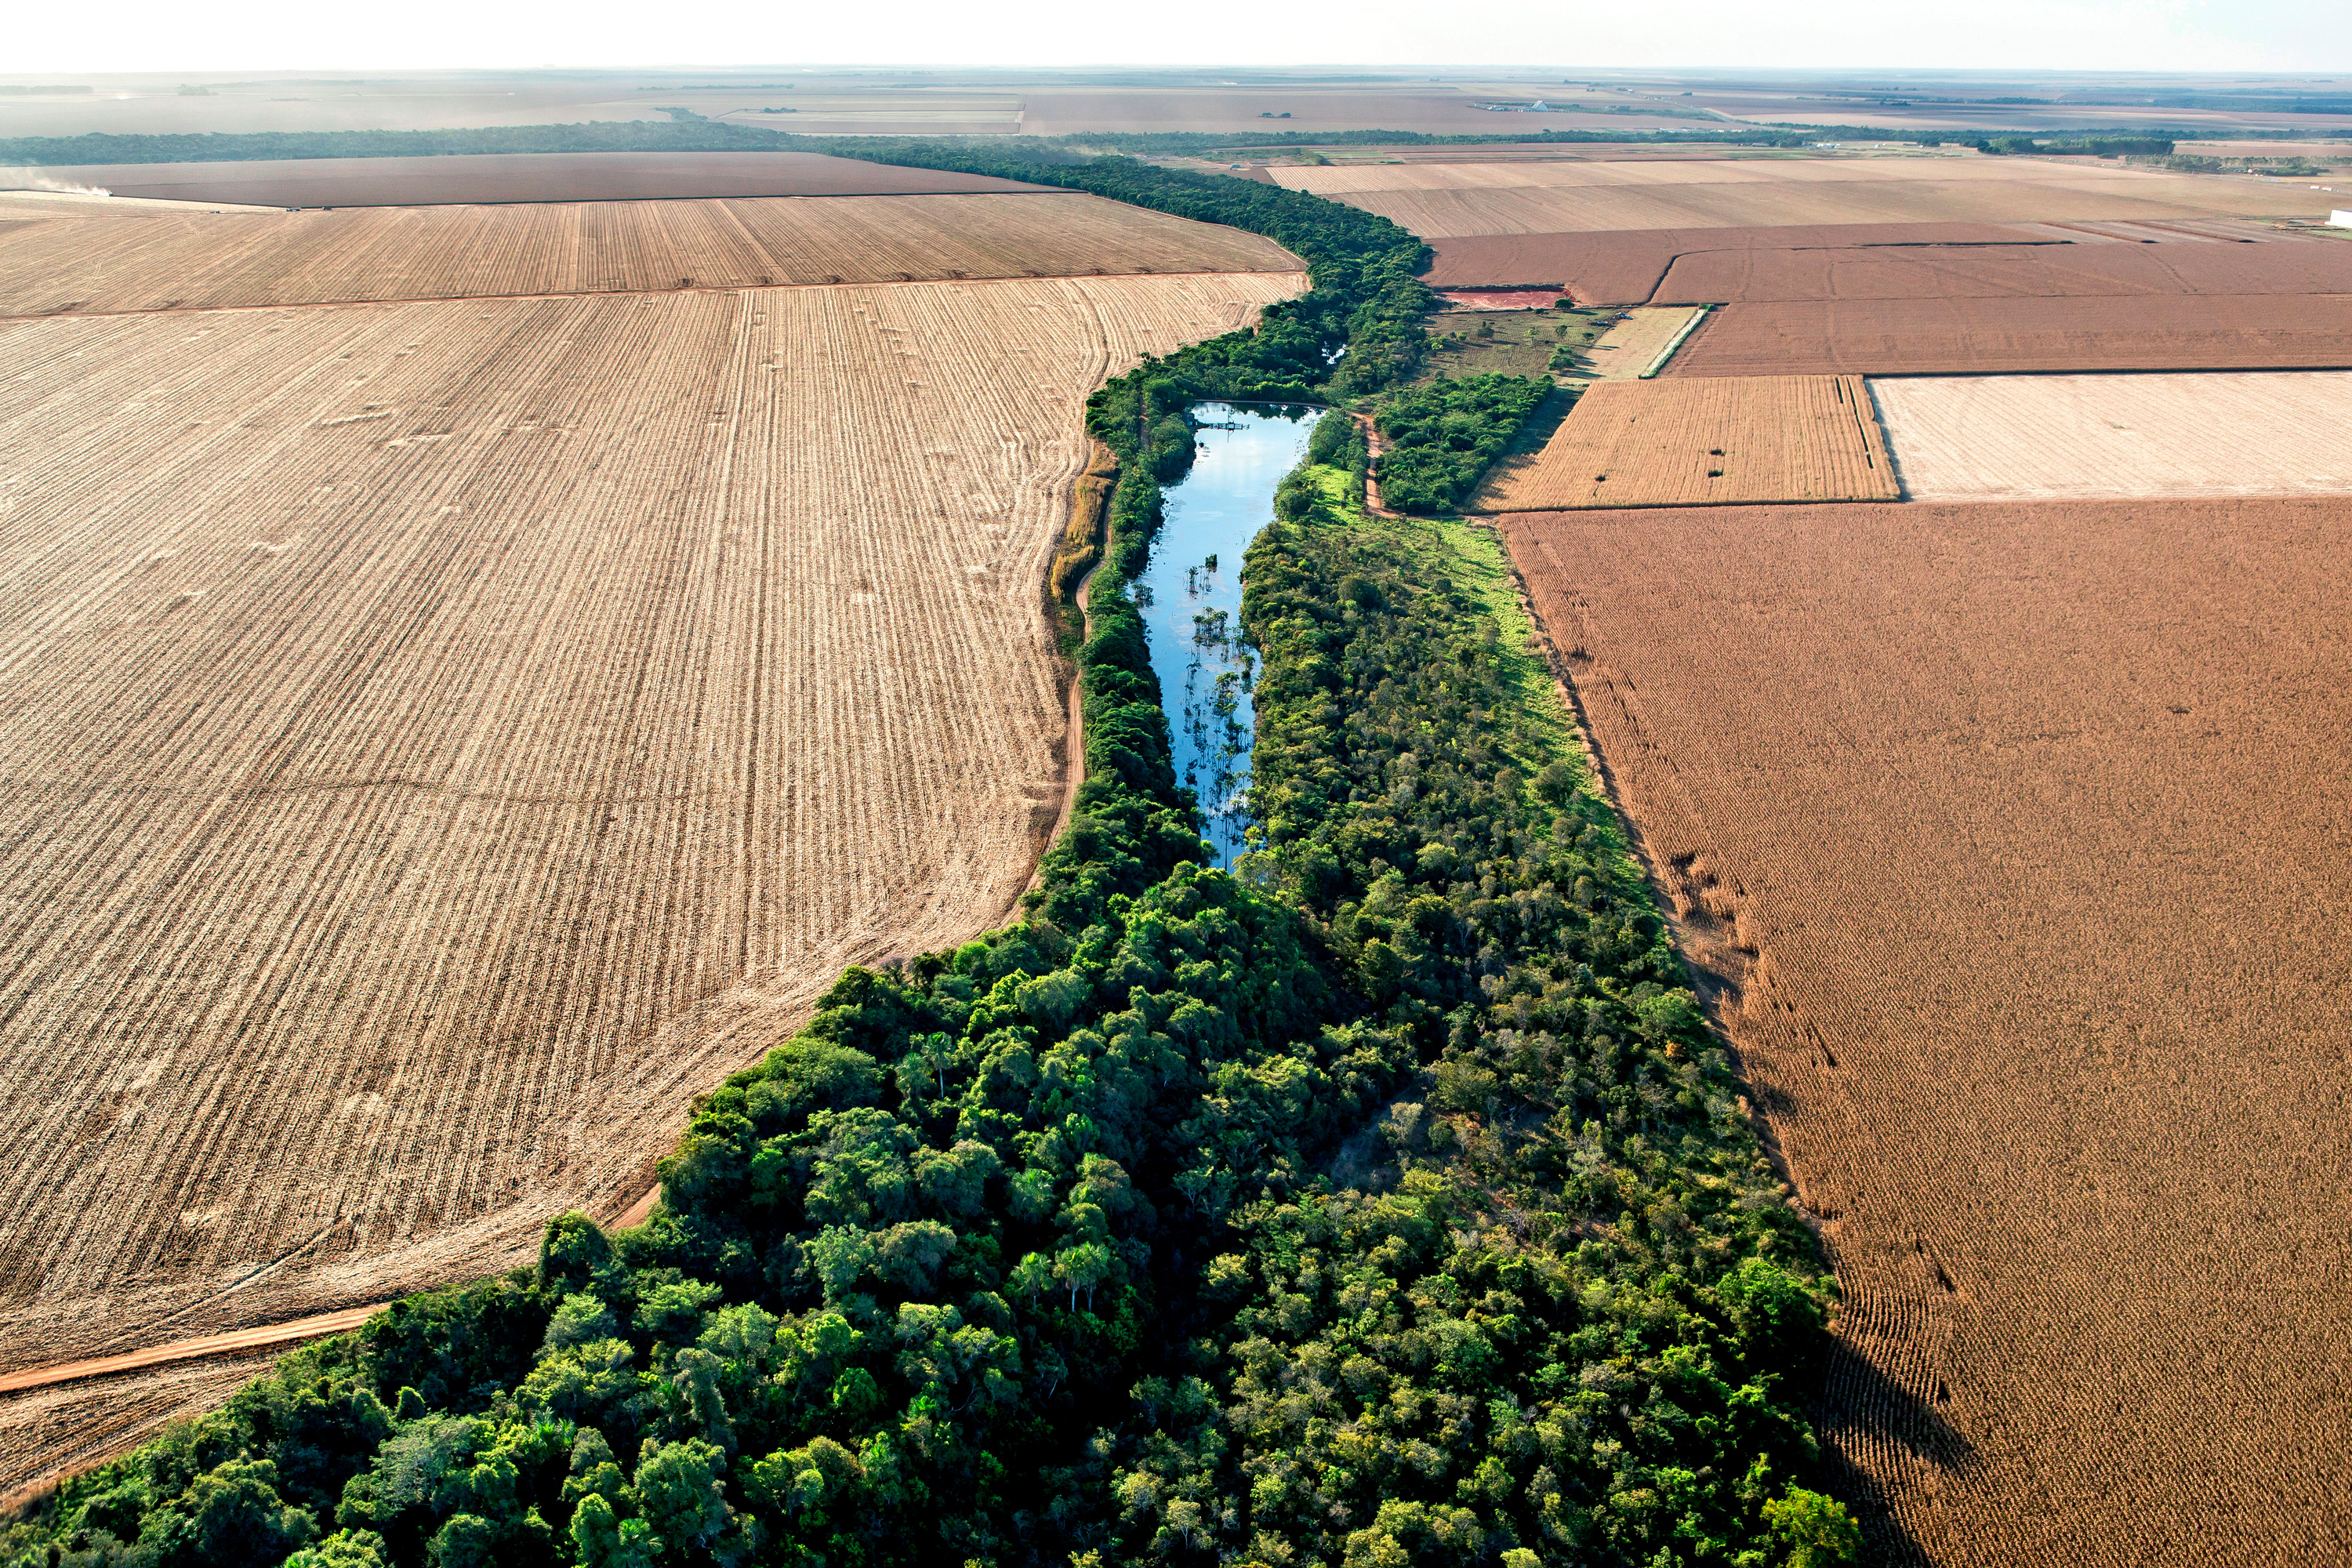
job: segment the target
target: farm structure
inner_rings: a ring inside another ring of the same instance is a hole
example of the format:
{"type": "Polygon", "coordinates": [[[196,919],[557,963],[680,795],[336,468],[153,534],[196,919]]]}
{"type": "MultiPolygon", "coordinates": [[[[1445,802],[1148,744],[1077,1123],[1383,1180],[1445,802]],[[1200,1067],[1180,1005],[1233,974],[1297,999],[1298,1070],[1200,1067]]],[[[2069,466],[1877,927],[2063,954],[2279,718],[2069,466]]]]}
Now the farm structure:
{"type": "Polygon", "coordinates": [[[2352,1016],[2352,897],[2340,872],[2351,805],[2352,689],[2339,678],[2352,598],[2340,500],[1751,508],[1507,516],[1505,532],[1604,762],[1809,1210],[1819,1218],[1843,1293],[1822,1424],[1851,1496],[1888,1500],[1873,1555],[1948,1564],[2259,1564],[2342,1560],[2352,1532],[2340,1468],[2341,1392],[2352,1376],[2351,1131],[2340,1067],[2352,1016]]]}
{"type": "MultiPolygon", "coordinates": [[[[1869,224],[1958,223],[1989,224],[2086,219],[2149,220],[2325,216],[2333,196],[2296,185],[2231,182],[2150,171],[1969,156],[1761,160],[1524,163],[1271,167],[1278,183],[1365,207],[1427,238],[1476,235],[1551,235],[1574,231],[1869,224]]],[[[1551,278],[1496,281],[1552,282],[1551,278]]]]}
{"type": "Polygon", "coordinates": [[[1810,374],[1907,374],[2352,367],[2352,294],[2147,295],[1870,299],[1729,304],[1713,311],[1660,374],[1711,377],[1810,374]]]}
{"type": "Polygon", "coordinates": [[[1539,452],[1498,462],[1470,506],[1479,511],[1540,511],[1559,509],[1899,499],[1892,464],[1864,384],[1856,377],[1790,376],[1706,380],[1610,381],[1590,385],[1539,452]]]}
{"type": "Polygon", "coordinates": [[[0,318],[264,305],[1084,274],[1292,272],[1298,259],[1265,238],[1071,192],[409,207],[268,213],[167,213],[152,208],[27,222],[9,230],[0,255],[0,318]]]}
{"type": "Polygon", "coordinates": [[[2146,496],[2352,495],[2352,372],[2269,373],[1892,378],[1870,384],[1907,497],[1916,500],[2025,500],[2146,496]]]}
{"type": "MultiPolygon", "coordinates": [[[[692,1096],[783,1037],[844,966],[960,942],[1006,914],[1066,797],[1063,681],[1040,584],[1087,453],[1080,417],[1087,392],[1141,356],[1240,327],[1305,279],[1270,272],[647,293],[71,317],[0,323],[0,550],[1,952],[11,1003],[0,1025],[0,1372],[326,1310],[496,1268],[527,1253],[551,1212],[618,1213],[644,1192],[692,1096]]],[[[0,1403],[0,1488],[131,1441],[177,1382],[146,1373],[119,1403],[42,1390],[0,1403]]]]}
{"type": "Polygon", "coordinates": [[[806,195],[940,194],[1038,191],[1045,187],[977,174],[916,169],[796,152],[487,154],[68,166],[42,171],[58,181],[105,188],[116,195],[273,206],[362,206],[529,202],[567,202],[806,195]]]}

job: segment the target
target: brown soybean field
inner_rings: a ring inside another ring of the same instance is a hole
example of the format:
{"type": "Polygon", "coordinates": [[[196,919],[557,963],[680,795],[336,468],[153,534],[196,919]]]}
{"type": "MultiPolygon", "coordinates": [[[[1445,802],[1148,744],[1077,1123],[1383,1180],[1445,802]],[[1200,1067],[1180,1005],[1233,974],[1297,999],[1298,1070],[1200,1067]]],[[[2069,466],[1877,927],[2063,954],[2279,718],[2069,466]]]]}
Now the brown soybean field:
{"type": "Polygon", "coordinates": [[[2352,293],[2352,244],[2284,236],[2279,243],[2056,244],[1850,248],[1725,248],[1680,255],[1668,268],[1652,296],[1657,303],[2028,297],[2352,293]]]}
{"type": "Polygon", "coordinates": [[[1678,910],[1685,950],[1713,972],[1717,1005],[1805,1205],[1820,1220],[1843,1292],[1823,1428],[1888,1562],[2263,1564],[2345,1561],[2352,1543],[2341,1466],[2352,1338],[2352,1116],[2342,1064],[2352,1025],[2352,691],[2340,676],[2352,629],[2351,523],[2340,499],[1754,508],[1510,516],[1505,530],[1621,802],[1678,910]]]}
{"type": "Polygon", "coordinates": [[[1859,377],[1789,376],[1714,380],[1600,381],[1590,386],[1538,453],[1499,462],[1471,504],[1475,510],[1502,512],[1596,507],[1649,507],[1775,501],[1895,500],[1901,495],[1869,395],[1859,377]]]}
{"type": "Polygon", "coordinates": [[[2352,494],[2352,372],[2265,373],[1895,378],[1870,384],[1907,497],[1915,500],[2352,494]]]}
{"type": "MultiPolygon", "coordinates": [[[[1909,247],[2031,244],[2040,237],[2019,225],[1948,224],[1862,224],[1481,235],[1440,237],[1430,242],[1435,258],[1424,279],[1433,288],[1540,286],[1565,289],[1580,304],[1636,304],[1649,301],[1672,265],[1683,256],[1724,250],[1802,250],[1827,247],[1853,250],[1909,247]]],[[[2048,237],[2040,243],[2063,244],[2064,240],[2048,237]]]]}
{"type": "Polygon", "coordinates": [[[153,207],[56,218],[11,228],[0,255],[0,318],[236,306],[1085,274],[1292,272],[1298,260],[1259,237],[1070,192],[409,207],[264,213],[170,212],[153,207]]]}
{"type": "Polygon", "coordinates": [[[1848,300],[1730,304],[1713,311],[1660,374],[1665,376],[1718,377],[1839,374],[1874,375],[2111,371],[2352,368],[2352,294],[2183,295],[1848,300]]]}
{"type": "MultiPolygon", "coordinates": [[[[1062,679],[1039,587],[1086,453],[1079,414],[1088,391],[1139,357],[1241,326],[1305,279],[1272,270],[60,317],[0,324],[0,1372],[342,1307],[494,1268],[531,1246],[548,1214],[583,1204],[611,1215],[642,1194],[690,1095],[782,1037],[845,964],[958,942],[1004,914],[1064,800],[1062,679]]],[[[136,1435],[129,1405],[44,1393],[0,1407],[0,1489],[136,1435]]]]}

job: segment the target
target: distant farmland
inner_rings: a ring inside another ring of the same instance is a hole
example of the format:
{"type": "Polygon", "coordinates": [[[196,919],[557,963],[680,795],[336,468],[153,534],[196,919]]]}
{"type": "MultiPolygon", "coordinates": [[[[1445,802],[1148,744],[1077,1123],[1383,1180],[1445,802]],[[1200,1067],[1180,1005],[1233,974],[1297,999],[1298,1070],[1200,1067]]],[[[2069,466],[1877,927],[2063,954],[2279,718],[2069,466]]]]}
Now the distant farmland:
{"type": "Polygon", "coordinates": [[[1291,272],[1298,261],[1267,240],[1074,192],[525,205],[225,214],[86,204],[89,215],[42,218],[13,227],[0,254],[0,317],[216,307],[1081,274],[1291,272]]]}
{"type": "Polygon", "coordinates": [[[1713,227],[2182,218],[2290,215],[2324,217],[2334,196],[2296,185],[2237,184],[2187,175],[1972,155],[1830,159],[1524,163],[1274,167],[1268,172],[1282,184],[1350,203],[1391,218],[1424,237],[1713,227]]]}
{"type": "Polygon", "coordinates": [[[371,206],[469,203],[554,202],[1038,191],[1045,187],[968,174],[915,169],[798,152],[484,153],[410,157],[328,158],[52,167],[43,173],[61,181],[103,187],[121,196],[285,206],[371,206]]]}
{"type": "Polygon", "coordinates": [[[2352,292],[2352,243],[2284,235],[2273,243],[2059,244],[1776,248],[1758,245],[1681,254],[1665,272],[1653,295],[1657,303],[1780,302],[1800,300],[2182,295],[2247,296],[2352,292]]]}
{"type": "Polygon", "coordinates": [[[2339,668],[2352,628],[2343,501],[2333,499],[1717,509],[1512,516],[1504,526],[1632,820],[1680,913],[1685,951],[1713,973],[1717,1004],[1799,1187],[1831,1245],[1844,1298],[1823,1434],[1855,1475],[1846,1493],[1891,1503],[1882,1560],[1979,1564],[2337,1562],[2352,1526],[2341,1480],[2342,1390],[2352,1381],[2352,1247],[2345,1223],[2352,1159],[2340,1059],[2352,1028],[2352,901],[2343,874],[2352,693],[2339,668]]]}
{"type": "Polygon", "coordinates": [[[1661,374],[1704,377],[1834,374],[1882,375],[2137,370],[2352,368],[2352,294],[2152,295],[1804,300],[1772,303],[1736,303],[1713,311],[1661,374]]]}

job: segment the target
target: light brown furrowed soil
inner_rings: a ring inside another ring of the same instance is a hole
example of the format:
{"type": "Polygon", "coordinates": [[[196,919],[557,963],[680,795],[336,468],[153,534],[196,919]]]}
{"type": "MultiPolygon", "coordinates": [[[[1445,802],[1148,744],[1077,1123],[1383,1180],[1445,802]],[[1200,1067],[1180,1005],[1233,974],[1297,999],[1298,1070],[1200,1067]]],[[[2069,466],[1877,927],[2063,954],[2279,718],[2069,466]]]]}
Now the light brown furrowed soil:
{"type": "Polygon", "coordinates": [[[2020,500],[2316,494],[2352,498],[2352,372],[2242,373],[2171,374],[1902,377],[1871,384],[1875,405],[1883,417],[1906,498],[1916,500],[2020,500]]]}
{"type": "Polygon", "coordinates": [[[557,204],[183,215],[135,209],[121,216],[60,218],[14,228],[0,253],[0,316],[104,313],[179,308],[534,296],[637,290],[1066,275],[1295,271],[1299,260],[1263,237],[1074,193],[557,204]]]}
{"type": "Polygon", "coordinates": [[[2022,159],[1940,156],[1880,159],[1834,157],[1763,161],[1277,166],[1270,170],[1280,183],[1350,203],[1391,218],[1423,237],[1726,226],[2200,218],[2218,216],[2324,216],[2337,197],[2295,185],[2022,159]]]}
{"type": "MultiPolygon", "coordinates": [[[[0,323],[0,1370],[16,1370],[309,1314],[497,1268],[527,1253],[547,1215],[577,1205],[610,1214],[639,1196],[693,1094],[782,1037],[843,966],[960,941],[1004,914],[1060,805],[1061,677],[1038,586],[1082,464],[1084,396],[1139,356],[1236,328],[1305,280],[1271,272],[1205,277],[1040,279],[184,313],[0,323]]],[[[0,1402],[0,1491],[124,1428],[104,1398],[0,1402]]]]}
{"type": "Polygon", "coordinates": [[[1663,309],[1642,307],[1626,311],[1622,318],[1585,348],[1576,353],[1574,367],[1563,374],[1572,378],[1621,381],[1643,378],[1670,345],[1675,345],[1701,312],[1687,307],[1663,309]]]}
{"type": "Polygon", "coordinates": [[[1653,297],[1658,303],[2025,297],[2352,293],[2352,245],[2304,240],[2270,244],[2209,243],[1994,246],[1890,249],[1730,249],[1680,256],[1669,268],[1653,297]]]}
{"type": "Polygon", "coordinates": [[[1534,511],[1595,507],[1651,507],[1773,501],[1899,499],[1890,460],[1866,392],[1858,377],[1790,377],[1714,380],[1680,379],[1597,383],[1588,388],[1540,452],[1525,458],[1505,458],[1492,470],[1471,506],[1478,511],[1534,511]]]}
{"type": "Polygon", "coordinates": [[[2149,295],[2122,297],[1863,300],[1732,304],[1713,312],[1661,374],[1666,376],[1730,376],[1834,374],[1875,375],[2150,370],[2312,369],[2352,367],[2352,294],[2239,296],[2149,295]]]}
{"type": "Polygon", "coordinates": [[[2341,500],[1800,507],[1507,517],[1503,525],[1623,805],[1681,914],[1686,947],[1717,964],[1717,1002],[1807,1208],[1821,1219],[1844,1293],[1824,1436],[1894,1511],[1877,1525],[1883,1561],[1979,1565],[2267,1565],[2347,1561],[2352,1539],[2342,1464],[2352,1355],[2352,1119],[2343,1065],[2352,1030],[2351,689],[2341,670],[2352,636],[2352,517],[2341,500]]]}
{"type": "Polygon", "coordinates": [[[371,206],[475,203],[565,202],[810,195],[1034,192],[1045,187],[982,175],[907,168],[802,152],[503,154],[96,165],[47,169],[52,178],[106,188],[117,195],[277,206],[371,206]]]}
{"type": "Polygon", "coordinates": [[[1444,237],[1431,241],[1435,259],[1423,279],[1434,289],[1535,285],[1564,289],[1580,304],[1635,304],[1648,301],[1677,257],[1699,252],[1924,246],[1949,246],[2031,243],[2035,237],[2015,226],[1956,223],[1866,224],[1604,231],[1587,233],[1483,235],[1444,237]]]}

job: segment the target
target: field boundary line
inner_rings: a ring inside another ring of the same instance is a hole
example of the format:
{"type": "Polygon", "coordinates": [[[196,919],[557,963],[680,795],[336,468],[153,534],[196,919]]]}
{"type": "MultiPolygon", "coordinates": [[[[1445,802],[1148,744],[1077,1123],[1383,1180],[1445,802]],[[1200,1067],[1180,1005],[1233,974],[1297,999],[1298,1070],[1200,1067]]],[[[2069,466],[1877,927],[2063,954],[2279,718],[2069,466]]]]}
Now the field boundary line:
{"type": "Polygon", "coordinates": [[[1693,308],[1691,315],[1643,370],[1640,374],[1639,379],[1651,379],[1655,377],[1686,340],[1707,316],[1711,308],[1704,304],[1693,308]]]}
{"type": "Polygon", "coordinates": [[[577,289],[501,294],[427,295],[381,299],[173,306],[142,310],[91,311],[70,310],[0,314],[0,324],[59,321],[104,321],[149,317],[296,310],[352,310],[396,306],[511,302],[583,299],[656,297],[863,288],[889,289],[1006,282],[1047,282],[1087,279],[1171,279],[1305,275],[1304,268],[1223,268],[1182,271],[1024,274],[1003,276],[781,283],[734,283],[647,289],[577,289]]]}

